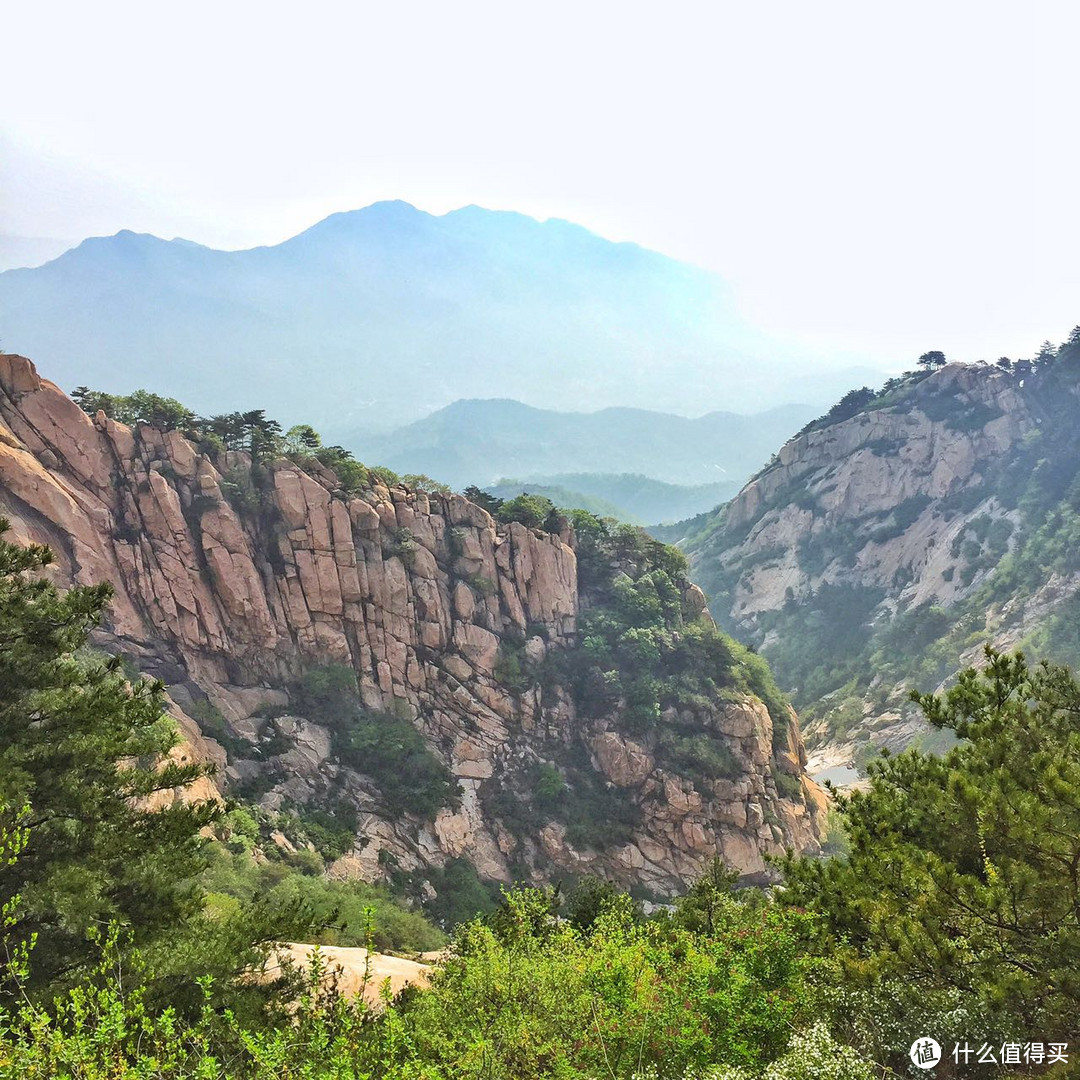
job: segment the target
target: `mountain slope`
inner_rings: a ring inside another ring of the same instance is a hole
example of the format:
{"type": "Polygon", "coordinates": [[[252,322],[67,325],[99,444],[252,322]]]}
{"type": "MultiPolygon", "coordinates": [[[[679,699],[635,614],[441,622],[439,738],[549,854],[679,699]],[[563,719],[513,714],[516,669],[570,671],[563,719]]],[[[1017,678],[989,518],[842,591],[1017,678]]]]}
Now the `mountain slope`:
{"type": "Polygon", "coordinates": [[[28,237],[0,233],[0,271],[16,268],[35,267],[57,257],[73,246],[70,242],[52,238],[28,237]]]}
{"type": "Polygon", "coordinates": [[[953,364],[927,377],[913,376],[845,419],[817,423],[785,445],[776,457],[723,511],[694,523],[682,543],[722,625],[758,646],[802,711],[813,762],[861,761],[874,745],[895,748],[928,736],[905,697],[907,687],[931,688],[979,657],[982,644],[1026,645],[1038,654],[1073,663],[1080,661],[1076,616],[1080,608],[1080,339],[1034,365],[1026,361],[1006,369],[953,364]]]}
{"type": "Polygon", "coordinates": [[[426,473],[457,487],[490,484],[507,477],[524,480],[567,473],[638,474],[677,485],[700,485],[726,481],[737,485],[761,466],[776,447],[818,411],[810,405],[785,405],[752,416],[716,411],[694,419],[645,409],[607,408],[592,412],[562,412],[537,408],[507,399],[460,400],[416,422],[384,436],[356,442],[358,456],[405,473],[426,473]]]}
{"type": "Polygon", "coordinates": [[[645,525],[656,522],[681,521],[694,514],[712,510],[735,494],[738,486],[734,481],[695,485],[674,485],[637,474],[571,473],[537,477],[531,481],[507,479],[486,488],[489,494],[506,499],[525,493],[540,495],[550,499],[556,506],[587,509],[600,516],[609,516],[632,524],[645,525]]]}
{"type": "Polygon", "coordinates": [[[374,476],[356,491],[311,458],[261,460],[179,432],[88,416],[20,356],[0,355],[0,515],[11,519],[15,539],[50,544],[60,583],[109,581],[116,588],[110,624],[97,643],[166,682],[197,754],[217,759],[225,788],[351,834],[333,873],[391,882],[426,899],[466,882],[598,873],[666,895],[678,891],[717,853],[746,874],[764,871],[763,856],[787,844],[814,849],[819,835],[820,792],[804,777],[797,725],[760,661],[717,632],[678,555],[630,528],[613,532],[584,517],[577,531],[563,518],[547,533],[515,521],[497,526],[484,510],[461,497],[388,488],[374,476]]]}
{"type": "MultiPolygon", "coordinates": [[[[628,243],[611,243],[575,225],[468,207],[438,218],[396,201],[332,216],[280,245],[230,253],[128,232],[88,241],[45,266],[0,274],[0,324],[5,345],[37,356],[69,390],[79,383],[118,393],[152,382],[157,391],[183,399],[203,413],[259,406],[287,422],[309,421],[336,441],[356,429],[382,430],[413,420],[462,396],[499,394],[554,408],[617,404],[685,410],[685,385],[695,385],[692,411],[718,407],[759,408],[802,397],[817,375],[740,322],[722,281],[705,272],[628,243]]],[[[825,395],[840,389],[826,377],[825,395]]]]}

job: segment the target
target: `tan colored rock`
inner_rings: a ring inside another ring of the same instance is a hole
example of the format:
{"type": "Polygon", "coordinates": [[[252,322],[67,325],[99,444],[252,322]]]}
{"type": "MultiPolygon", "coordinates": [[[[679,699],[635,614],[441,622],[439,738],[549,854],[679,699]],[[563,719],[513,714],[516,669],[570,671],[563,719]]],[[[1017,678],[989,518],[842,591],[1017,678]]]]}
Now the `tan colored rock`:
{"type": "Polygon", "coordinates": [[[642,746],[613,732],[604,732],[592,738],[591,747],[601,770],[617,787],[628,787],[640,785],[652,771],[654,766],[653,760],[642,746]]]}
{"type": "Polygon", "coordinates": [[[347,508],[354,528],[362,532],[377,532],[381,524],[379,515],[370,504],[360,498],[355,497],[349,500],[347,508]]]}
{"type": "MultiPolygon", "coordinates": [[[[61,585],[110,580],[116,595],[98,643],[131,652],[170,671],[177,687],[201,687],[237,737],[255,741],[267,733],[266,712],[289,706],[286,690],[314,666],[340,663],[354,668],[363,706],[414,723],[461,784],[461,800],[429,821],[388,815],[376,781],[336,760],[330,732],[302,717],[281,716],[273,723],[288,742],[262,805],[271,810],[341,791],[360,816],[356,845],[329,870],[334,877],[385,881],[391,864],[413,874],[463,855],[490,880],[510,880],[508,859],[522,860],[540,878],[555,866],[573,874],[596,873],[668,893],[678,892],[718,852],[757,870],[761,846],[775,843],[769,825],[748,822],[745,806],[776,803],[771,770],[797,768],[800,746],[795,729],[786,754],[772,760],[769,714],[756,699],[715,709],[710,735],[729,743],[745,774],[708,785],[656,769],[649,736],[626,737],[620,710],[601,719],[580,716],[566,688],[545,678],[508,688],[495,677],[502,640],[524,646],[525,673],[540,673],[558,650],[574,646],[579,604],[574,538],[495,524],[488,513],[460,496],[424,495],[377,483],[372,491],[344,500],[330,470],[273,461],[258,506],[235,507],[223,495],[222,474],[240,478],[252,462],[240,451],[207,458],[180,433],[127,427],[100,415],[92,420],[20,357],[0,356],[0,513],[10,518],[15,539],[50,544],[58,555],[51,575],[61,585]],[[640,823],[628,842],[610,850],[577,851],[567,842],[565,825],[541,821],[523,837],[493,819],[479,793],[559,747],[590,750],[603,780],[640,808],[640,823]]],[[[263,764],[252,757],[226,762],[223,750],[178,709],[184,759],[215,761],[222,786],[257,779],[263,764]]],[[[798,847],[813,847],[814,788],[805,801],[777,802],[774,811],[798,847]]],[[[683,595],[687,617],[708,617],[702,594],[691,587],[683,595]]],[[[218,797],[210,782],[175,798],[218,797]]],[[[665,722],[696,725],[702,719],[677,713],[665,722]]]]}
{"type": "Polygon", "coordinates": [[[686,590],[683,597],[683,603],[688,621],[692,621],[707,613],[707,604],[705,596],[699,586],[691,584],[686,590]]]}
{"type": "Polygon", "coordinates": [[[493,672],[499,649],[499,640],[495,635],[479,626],[468,623],[458,623],[454,630],[453,640],[456,647],[475,670],[488,674],[493,672]]]}
{"type": "Polygon", "coordinates": [[[763,702],[757,699],[747,699],[742,702],[729,704],[715,714],[714,724],[723,734],[733,737],[744,738],[757,736],[766,729],[771,733],[771,719],[763,702]]]}
{"type": "Polygon", "coordinates": [[[24,394],[40,389],[41,382],[34,365],[29,359],[15,354],[0,354],[0,385],[7,394],[17,400],[24,394]]]}
{"type": "Polygon", "coordinates": [[[357,947],[353,947],[288,943],[280,947],[259,973],[259,978],[271,981],[280,977],[286,968],[303,972],[310,971],[316,949],[322,973],[321,981],[328,989],[332,988],[346,997],[361,997],[372,1007],[380,1009],[385,986],[389,986],[390,996],[396,996],[407,986],[427,987],[430,983],[431,965],[399,957],[376,953],[357,947]]]}
{"type": "Polygon", "coordinates": [[[454,610],[458,618],[466,622],[471,622],[476,608],[475,598],[472,591],[465,582],[460,581],[454,586],[453,598],[454,610]]]}
{"type": "Polygon", "coordinates": [[[813,816],[823,819],[827,813],[829,801],[827,793],[814,781],[809,777],[804,775],[801,782],[805,800],[813,816]]]}

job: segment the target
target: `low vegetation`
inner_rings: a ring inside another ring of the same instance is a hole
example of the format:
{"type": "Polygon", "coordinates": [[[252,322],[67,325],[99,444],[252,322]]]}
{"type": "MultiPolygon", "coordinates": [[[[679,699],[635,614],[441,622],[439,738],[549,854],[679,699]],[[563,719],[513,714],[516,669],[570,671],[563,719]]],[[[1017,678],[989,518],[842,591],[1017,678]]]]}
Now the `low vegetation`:
{"type": "Polygon", "coordinates": [[[208,916],[214,920],[227,919],[254,905],[305,912],[304,939],[322,944],[359,947],[372,944],[380,951],[411,953],[440,949],[447,942],[444,934],[419,912],[408,910],[386,889],[361,882],[333,880],[324,875],[324,864],[308,846],[284,850],[274,843],[255,809],[238,805],[227,812],[215,830],[215,842],[207,846],[205,867],[198,877],[198,887],[202,890],[208,916]]]}
{"type": "Polygon", "coordinates": [[[443,806],[455,804],[458,794],[457,785],[448,769],[429,747],[420,733],[406,717],[365,709],[361,704],[354,670],[342,665],[328,665],[312,669],[302,678],[293,695],[294,705],[301,714],[329,730],[335,757],[343,764],[375,779],[387,807],[392,813],[408,813],[430,820],[443,806]]]}
{"type": "MultiPolygon", "coordinates": [[[[718,862],[679,901],[647,918],[633,901],[608,884],[586,880],[570,891],[512,888],[480,918],[463,917],[429,990],[411,990],[375,1009],[337,996],[314,971],[259,985],[246,975],[275,941],[320,933],[322,941],[439,945],[438,932],[372,888],[331,883],[263,850],[262,826],[250,810],[168,800],[154,810],[132,795],[164,794],[199,777],[202,769],[157,764],[175,737],[161,715],[160,686],[128,682],[119,662],[81,659],[79,652],[108,598],[107,588],[76,588],[62,594],[40,576],[49,553],[0,542],[0,719],[4,734],[0,831],[0,1077],[111,1080],[159,1077],[444,1080],[461,1077],[764,1080],[859,1080],[905,1070],[910,1042],[929,1031],[942,1042],[1075,1044],[1080,1035],[1080,936],[1075,869],[1080,860],[1080,687],[1070,671],[988,651],[984,671],[967,670],[947,694],[914,696],[930,723],[960,740],[944,757],[913,750],[870,766],[869,790],[836,800],[832,858],[784,860],[773,892],[739,888],[718,862]]],[[[681,564],[640,537],[597,532],[591,543],[621,553],[621,569],[592,581],[619,617],[670,635],[679,616],[665,584],[680,582],[681,564]]],[[[304,683],[305,707],[332,718],[352,691],[341,674],[324,670],[304,683]]],[[[549,768],[534,776],[539,799],[561,800],[560,776],[549,768]]],[[[621,647],[600,628],[600,652],[621,647]]]]}

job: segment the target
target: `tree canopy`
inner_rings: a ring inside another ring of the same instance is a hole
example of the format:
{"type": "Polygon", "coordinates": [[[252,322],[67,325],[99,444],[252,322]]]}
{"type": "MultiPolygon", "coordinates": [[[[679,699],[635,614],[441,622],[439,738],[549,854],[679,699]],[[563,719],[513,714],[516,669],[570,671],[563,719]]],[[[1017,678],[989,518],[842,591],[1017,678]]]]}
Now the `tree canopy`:
{"type": "Polygon", "coordinates": [[[952,729],[963,742],[940,758],[912,750],[870,764],[870,789],[835,798],[852,845],[848,857],[824,861],[788,859],[785,869],[787,899],[825,916],[829,950],[841,959],[847,976],[867,985],[896,979],[924,994],[956,995],[998,1035],[1033,1033],[1066,1040],[1080,1038],[1080,684],[1068,669],[1044,664],[1031,668],[1021,654],[1006,655],[987,648],[985,669],[965,669],[954,687],[941,694],[913,694],[932,726],[952,729]]]}
{"type": "Polygon", "coordinates": [[[178,1003],[193,992],[199,969],[235,975],[254,957],[254,943],[273,939],[306,924],[303,911],[266,913],[250,907],[231,920],[208,923],[197,877],[207,864],[204,830],[218,820],[224,809],[218,801],[180,797],[180,791],[212,771],[203,764],[177,762],[169,756],[179,739],[173,721],[164,715],[163,687],[158,681],[126,679],[120,657],[95,656],[87,649],[90,632],[101,623],[112,589],[107,584],[74,587],[62,592],[40,574],[53,560],[48,548],[36,545],[21,547],[2,539],[9,524],[0,518],[0,804],[12,811],[24,806],[17,829],[26,835],[15,860],[0,859],[0,904],[19,900],[11,925],[4,929],[0,956],[17,954],[16,942],[33,943],[31,972],[28,981],[0,958],[0,992],[27,992],[47,999],[59,988],[80,983],[101,959],[100,942],[112,931],[143,952],[155,978],[178,1003]]]}

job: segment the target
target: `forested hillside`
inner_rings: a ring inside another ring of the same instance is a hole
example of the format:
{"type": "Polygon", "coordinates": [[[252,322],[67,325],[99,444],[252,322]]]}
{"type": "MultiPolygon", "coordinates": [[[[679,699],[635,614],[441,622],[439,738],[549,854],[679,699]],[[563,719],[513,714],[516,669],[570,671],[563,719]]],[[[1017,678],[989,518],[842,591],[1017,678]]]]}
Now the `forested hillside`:
{"type": "Polygon", "coordinates": [[[978,655],[983,644],[1022,645],[1034,654],[1076,664],[1080,657],[1076,617],[1080,608],[1080,339],[1079,330],[1059,349],[1046,344],[1036,359],[985,365],[944,364],[934,353],[919,370],[890,381],[882,390],[856,390],[784,446],[770,464],[723,510],[661,533],[681,542],[721,624],[759,648],[802,713],[805,733],[819,763],[864,758],[877,746],[901,747],[930,737],[905,695],[909,686],[936,686],[978,655]]]}

